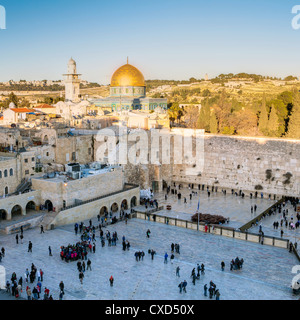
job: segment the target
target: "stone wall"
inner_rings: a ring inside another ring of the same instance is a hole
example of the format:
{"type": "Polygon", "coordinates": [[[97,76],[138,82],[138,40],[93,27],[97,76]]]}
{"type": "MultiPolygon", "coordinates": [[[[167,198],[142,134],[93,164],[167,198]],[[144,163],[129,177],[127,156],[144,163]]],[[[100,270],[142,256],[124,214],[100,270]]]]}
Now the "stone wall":
{"type": "Polygon", "coordinates": [[[130,209],[131,199],[135,197],[137,202],[135,203],[139,204],[140,199],[139,188],[135,188],[130,190],[121,192],[115,195],[106,197],[102,199],[90,202],[61,212],[57,215],[52,224],[56,226],[74,223],[93,218],[100,214],[101,208],[106,207],[109,213],[111,207],[115,202],[120,210],[123,201],[126,200],[129,206],[128,208],[130,209]]]}
{"type": "Polygon", "coordinates": [[[35,206],[39,206],[41,204],[40,201],[40,192],[38,191],[34,191],[26,193],[25,193],[21,195],[11,196],[6,198],[0,199],[0,210],[4,210],[6,212],[7,220],[11,220],[12,216],[12,211],[13,207],[18,206],[21,208],[21,213],[22,215],[26,215],[26,207],[29,202],[34,202],[35,206]]]}
{"type": "MultiPolygon", "coordinates": [[[[268,194],[299,196],[300,192],[300,140],[277,139],[225,136],[205,134],[204,139],[204,167],[200,170],[194,169],[192,163],[178,165],[174,164],[174,158],[182,150],[182,160],[186,161],[185,151],[176,145],[174,147],[174,139],[170,139],[171,143],[170,150],[170,161],[171,165],[161,163],[163,148],[151,145],[151,139],[148,140],[148,145],[137,144],[137,154],[148,153],[149,164],[142,164],[134,165],[129,163],[124,167],[126,182],[137,183],[143,188],[154,188],[153,182],[156,182],[159,190],[161,190],[164,180],[168,185],[173,181],[188,183],[202,184],[238,190],[268,194]],[[155,154],[159,149],[158,156],[161,164],[153,164],[153,154],[155,154]]],[[[173,130],[166,134],[178,134],[178,130],[173,130]]],[[[130,142],[128,150],[133,147],[130,142]]]]}
{"type": "MultiPolygon", "coordinates": [[[[192,176],[186,176],[186,166],[182,165],[174,165],[172,169],[172,180],[200,184],[211,185],[236,189],[262,192],[266,194],[272,193],[283,195],[299,196],[300,192],[300,140],[271,139],[205,135],[204,146],[204,170],[192,176]]],[[[167,181],[170,176],[163,176],[167,181]]]]}
{"type": "Polygon", "coordinates": [[[63,206],[63,200],[66,206],[70,206],[75,204],[75,200],[85,201],[111,193],[123,190],[124,182],[123,174],[121,169],[115,169],[115,171],[100,174],[72,181],[67,181],[66,183],[61,179],[53,178],[55,179],[32,178],[32,189],[39,190],[41,196],[41,200],[43,204],[49,199],[58,212],[63,206]]]}
{"type": "Polygon", "coordinates": [[[11,154],[1,153],[0,156],[0,197],[4,197],[2,196],[5,195],[5,188],[8,188],[8,194],[15,192],[16,188],[20,184],[21,180],[21,174],[19,174],[19,162],[16,157],[11,154]]]}
{"type": "Polygon", "coordinates": [[[85,136],[64,137],[58,138],[56,141],[55,154],[56,152],[56,163],[65,164],[73,162],[78,162],[83,164],[95,161],[94,160],[93,145],[94,144],[92,135],[83,135],[85,136]]]}

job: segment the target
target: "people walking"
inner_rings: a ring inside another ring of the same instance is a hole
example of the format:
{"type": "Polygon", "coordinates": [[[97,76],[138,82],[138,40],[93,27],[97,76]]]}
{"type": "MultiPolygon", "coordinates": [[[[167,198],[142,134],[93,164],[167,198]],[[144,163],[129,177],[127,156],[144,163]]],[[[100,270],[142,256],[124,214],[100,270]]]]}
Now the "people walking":
{"type": "Polygon", "coordinates": [[[223,272],[225,268],[225,264],[223,260],[221,263],[221,269],[223,272]]]}
{"type": "Polygon", "coordinates": [[[64,284],[62,280],[59,285],[60,293],[62,293],[64,296],[64,284]]]}
{"type": "Polygon", "coordinates": [[[112,287],[113,286],[114,280],[113,276],[111,276],[109,280],[110,282],[110,286],[112,287]]]}
{"type": "Polygon", "coordinates": [[[164,263],[167,264],[168,260],[167,261],[168,257],[168,255],[169,254],[165,253],[164,258],[164,263]]]}
{"type": "Polygon", "coordinates": [[[88,259],[87,264],[87,270],[90,270],[88,269],[92,270],[91,267],[91,261],[92,260],[88,259]]]}
{"type": "Polygon", "coordinates": [[[204,296],[207,296],[207,292],[208,288],[207,289],[207,284],[205,284],[204,287],[204,296]]]}
{"type": "Polygon", "coordinates": [[[183,285],[183,290],[186,294],[187,293],[186,289],[187,285],[187,282],[188,281],[184,280],[183,285]]]}
{"type": "Polygon", "coordinates": [[[27,296],[27,300],[31,300],[32,294],[31,290],[29,286],[27,286],[26,291],[27,296]]]}
{"type": "Polygon", "coordinates": [[[179,292],[182,293],[183,287],[183,282],[182,282],[178,285],[179,289],[179,292]]]}
{"type": "Polygon", "coordinates": [[[83,281],[84,275],[82,271],[79,273],[79,279],[81,284],[83,284],[83,281]]]}

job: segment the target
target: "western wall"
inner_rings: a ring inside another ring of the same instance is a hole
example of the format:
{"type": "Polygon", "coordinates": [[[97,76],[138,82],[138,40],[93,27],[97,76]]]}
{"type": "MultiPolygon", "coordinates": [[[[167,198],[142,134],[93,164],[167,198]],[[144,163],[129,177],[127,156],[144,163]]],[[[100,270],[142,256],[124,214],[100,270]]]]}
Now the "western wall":
{"type": "MultiPolygon", "coordinates": [[[[164,185],[169,185],[174,182],[201,184],[218,187],[220,191],[223,188],[253,192],[268,194],[299,196],[300,190],[300,140],[277,139],[273,139],[249,137],[225,136],[205,134],[204,139],[204,166],[200,169],[194,165],[185,163],[181,164],[174,164],[174,158],[178,153],[178,147],[174,146],[174,142],[171,138],[171,154],[170,165],[161,163],[160,165],[152,163],[147,165],[143,164],[135,166],[129,163],[125,166],[125,173],[126,181],[133,183],[139,183],[142,188],[149,188],[161,190],[164,185]]],[[[149,145],[143,148],[147,148],[151,160],[151,143],[149,137],[149,145]]],[[[160,144],[159,158],[161,161],[163,149],[160,144]]],[[[182,155],[183,161],[185,161],[184,150],[182,155]]]]}
{"type": "Polygon", "coordinates": [[[252,191],[260,193],[299,196],[300,190],[300,140],[275,139],[257,138],[247,137],[219,136],[206,134],[204,140],[204,166],[203,171],[197,173],[197,175],[186,175],[187,166],[181,165],[174,165],[172,168],[172,181],[177,181],[223,187],[237,190],[252,191]]]}

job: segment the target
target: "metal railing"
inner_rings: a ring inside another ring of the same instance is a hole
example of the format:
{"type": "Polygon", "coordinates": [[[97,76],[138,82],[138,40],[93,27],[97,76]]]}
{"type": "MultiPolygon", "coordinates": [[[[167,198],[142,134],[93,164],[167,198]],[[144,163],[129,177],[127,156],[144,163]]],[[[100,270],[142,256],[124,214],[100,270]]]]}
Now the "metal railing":
{"type": "MultiPolygon", "coordinates": [[[[214,225],[210,224],[212,225],[207,225],[207,232],[212,234],[229,237],[236,239],[241,240],[257,243],[261,243],[262,238],[260,234],[253,233],[230,227],[227,227],[219,225],[214,225]]],[[[138,213],[144,217],[140,219],[149,220],[176,226],[183,227],[189,229],[197,230],[197,223],[192,221],[169,217],[155,214],[142,212],[138,210],[134,210],[138,213]],[[155,216],[155,218],[152,217],[155,216]]],[[[264,244],[283,248],[288,249],[290,241],[287,239],[277,238],[279,237],[263,236],[264,244]],[[283,245],[277,245],[279,241],[283,245]]],[[[199,226],[203,229],[206,224],[203,222],[199,222],[199,226]]],[[[199,229],[199,231],[204,231],[202,230],[199,229]]]]}
{"type": "Polygon", "coordinates": [[[263,216],[267,215],[269,212],[271,210],[279,204],[280,204],[284,201],[284,197],[267,209],[260,214],[258,216],[251,220],[241,227],[240,228],[241,231],[245,231],[251,228],[252,227],[263,218],[263,216]]]}

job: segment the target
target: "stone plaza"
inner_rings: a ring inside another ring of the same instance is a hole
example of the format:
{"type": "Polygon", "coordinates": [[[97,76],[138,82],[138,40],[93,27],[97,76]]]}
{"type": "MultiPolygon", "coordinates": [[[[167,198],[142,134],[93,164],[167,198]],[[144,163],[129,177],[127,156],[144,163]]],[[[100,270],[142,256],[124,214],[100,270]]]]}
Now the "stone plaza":
{"type": "MultiPolygon", "coordinates": [[[[96,252],[87,254],[92,262],[92,270],[85,271],[85,276],[82,285],[79,280],[76,262],[67,263],[60,258],[60,247],[80,241],[80,235],[75,235],[73,224],[58,227],[40,234],[40,228],[31,229],[24,232],[23,244],[16,244],[15,235],[0,235],[1,245],[6,248],[6,254],[2,261],[1,265],[5,267],[7,279],[10,279],[12,273],[16,272],[18,278],[24,275],[26,268],[30,269],[32,262],[39,269],[44,270],[44,280],[42,284],[42,293],[46,286],[55,300],[59,297],[59,284],[62,280],[65,285],[64,300],[148,300],[152,299],[161,300],[209,300],[203,293],[203,286],[212,280],[220,291],[222,300],[294,300],[299,298],[292,293],[291,285],[293,277],[292,268],[299,263],[294,254],[285,249],[272,247],[181,228],[169,225],[135,219],[129,219],[127,224],[123,221],[110,225],[103,229],[105,234],[108,229],[111,233],[117,231],[119,240],[116,246],[109,247],[106,240],[106,247],[101,247],[99,235],[99,231],[96,232],[96,252]],[[192,269],[196,267],[198,263],[205,265],[205,275],[201,276],[194,286],[190,277],[192,269]],[[230,261],[236,257],[243,258],[245,262],[241,270],[230,271],[230,261]],[[169,260],[171,253],[171,243],[179,243],[181,248],[180,254],[175,253],[175,257],[173,265],[169,260]],[[180,294],[178,286],[182,280],[188,280],[187,293],[180,294]],[[123,235],[131,243],[130,251],[123,251],[121,243],[123,235]],[[135,251],[145,251],[145,256],[143,260],[137,262],[134,255],[135,251]],[[149,248],[155,250],[156,254],[153,261],[148,253],[149,248]],[[33,252],[26,252],[30,240],[33,244],[33,252]],[[110,288],[109,279],[112,274],[115,280],[114,286],[110,288]],[[163,262],[166,251],[169,256],[167,265],[163,262]],[[180,277],[176,277],[176,266],[180,266],[180,277]],[[52,248],[53,256],[48,256],[48,245],[52,248]],[[151,230],[150,238],[145,237],[147,229],[151,230]],[[225,262],[225,270],[221,271],[221,261],[225,262]]],[[[237,199],[228,194],[228,202],[233,205],[237,199]]],[[[227,214],[230,210],[230,206],[222,208],[227,214]]],[[[92,222],[96,227],[99,223],[95,217],[92,222]]],[[[22,297],[26,298],[24,283],[22,297]]],[[[89,221],[83,221],[87,226],[89,221]]],[[[37,283],[32,283],[31,288],[37,283]]]]}

